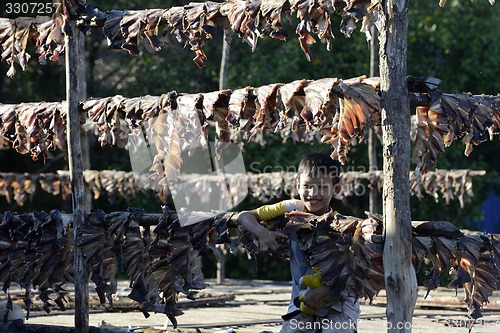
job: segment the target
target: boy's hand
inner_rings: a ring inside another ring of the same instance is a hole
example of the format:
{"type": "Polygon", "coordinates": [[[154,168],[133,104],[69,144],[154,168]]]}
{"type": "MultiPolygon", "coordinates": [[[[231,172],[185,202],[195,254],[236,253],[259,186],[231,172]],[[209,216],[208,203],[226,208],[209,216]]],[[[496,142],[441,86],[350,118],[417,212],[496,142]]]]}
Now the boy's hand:
{"type": "Polygon", "coordinates": [[[308,306],[304,301],[305,296],[303,295],[299,297],[300,307],[300,311],[305,314],[310,315],[312,315],[318,310],[314,308],[308,306]]]}
{"type": "Polygon", "coordinates": [[[317,309],[321,308],[325,300],[329,293],[330,289],[331,288],[325,285],[321,286],[313,289],[308,290],[304,296],[302,297],[304,297],[301,304],[303,304],[307,307],[315,310],[314,313],[317,309]]]}
{"type": "Polygon", "coordinates": [[[268,230],[259,223],[258,216],[254,211],[246,211],[240,213],[238,217],[238,222],[243,228],[251,233],[256,236],[259,242],[259,247],[261,251],[265,251],[270,250],[274,251],[278,249],[279,245],[277,240],[283,239],[287,239],[288,236],[280,232],[272,231],[268,230]]]}
{"type": "Polygon", "coordinates": [[[281,240],[287,239],[287,235],[284,234],[280,232],[274,231],[270,231],[264,228],[261,228],[256,235],[259,241],[259,245],[260,251],[265,251],[269,250],[274,251],[278,249],[279,245],[278,241],[281,240]]]}
{"type": "Polygon", "coordinates": [[[329,292],[330,288],[326,286],[321,283],[321,276],[316,267],[314,267],[313,270],[314,274],[306,275],[301,278],[299,282],[301,288],[306,289],[305,294],[299,297],[301,311],[306,314],[314,314],[323,304],[325,299],[329,292]]]}

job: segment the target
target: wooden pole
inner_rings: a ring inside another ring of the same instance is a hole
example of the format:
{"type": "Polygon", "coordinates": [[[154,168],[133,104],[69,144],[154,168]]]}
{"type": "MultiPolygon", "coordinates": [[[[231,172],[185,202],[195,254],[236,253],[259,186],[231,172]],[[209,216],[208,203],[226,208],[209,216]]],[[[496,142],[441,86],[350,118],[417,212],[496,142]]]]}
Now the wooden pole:
{"type": "MultiPolygon", "coordinates": [[[[79,31],[77,32],[78,40],[79,55],[78,62],[78,89],[79,93],[78,96],[79,101],[83,101],[87,99],[87,85],[86,74],[85,51],[85,38],[84,34],[79,31]]],[[[82,127],[81,132],[82,160],[83,170],[91,170],[90,157],[89,136],[82,127]]],[[[89,187],[85,187],[85,213],[89,213],[92,208],[92,192],[89,187]]],[[[86,118],[89,116],[87,112],[81,114],[86,118]]]]}
{"type": "MultiPolygon", "coordinates": [[[[370,77],[378,76],[379,72],[378,68],[379,64],[378,57],[379,46],[378,41],[378,34],[377,29],[375,25],[371,26],[370,55],[370,77]]],[[[374,127],[370,127],[368,134],[368,149],[369,167],[369,171],[373,171],[378,170],[377,155],[377,139],[374,127]]],[[[379,197],[376,179],[370,179],[369,206],[369,211],[374,213],[379,211],[379,197]]]]}
{"type": "Polygon", "coordinates": [[[221,59],[221,63],[219,79],[219,90],[222,90],[227,88],[227,77],[229,61],[230,53],[230,44],[231,38],[230,33],[226,30],[224,31],[223,42],[223,46],[221,59]]]}
{"type": "Polygon", "coordinates": [[[385,280],[387,295],[387,332],[411,332],[412,318],[416,301],[417,291],[416,275],[411,262],[412,252],[412,238],[409,179],[410,161],[410,113],[408,92],[406,80],[407,74],[407,58],[408,16],[409,0],[386,0],[381,15],[382,26],[379,32],[380,52],[381,95],[382,101],[383,164],[384,177],[383,198],[384,233],[385,240],[383,256],[385,280]]]}
{"type": "MultiPolygon", "coordinates": [[[[78,42],[76,26],[74,22],[70,22],[69,32],[65,37],[66,86],[68,154],[72,194],[73,226],[74,230],[74,244],[77,244],[80,226],[83,225],[85,217],[85,198],[84,187],[80,124],[79,103],[78,70],[78,42]]],[[[75,333],[89,333],[89,316],[88,309],[89,305],[88,286],[88,277],[82,252],[80,248],[75,245],[74,250],[74,278],[75,300],[75,333]]]]}
{"type": "MultiPolygon", "coordinates": [[[[223,39],[223,47],[222,51],[220,72],[219,79],[219,90],[224,90],[227,86],[227,77],[228,69],[230,54],[230,43],[231,37],[229,31],[225,29],[223,39]]],[[[218,247],[219,255],[219,259],[216,264],[216,278],[217,284],[223,284],[225,279],[225,262],[226,260],[225,255],[220,246],[218,247]]]]}
{"type": "MultiPolygon", "coordinates": [[[[422,221],[411,221],[411,226],[421,231],[425,229],[428,236],[434,230],[433,236],[436,236],[438,232],[440,237],[445,235],[455,239],[459,237],[455,233],[460,231],[454,224],[448,221],[439,221],[426,220],[422,221]]],[[[139,226],[146,227],[155,226],[159,224],[161,219],[164,218],[164,214],[154,213],[144,213],[140,218],[138,222],[139,226]]],[[[73,222],[74,216],[71,214],[65,213],[61,213],[62,218],[65,224],[73,222]]],[[[236,227],[237,226],[236,222],[229,220],[227,225],[236,227]]],[[[378,242],[384,242],[382,240],[378,242]]]]}

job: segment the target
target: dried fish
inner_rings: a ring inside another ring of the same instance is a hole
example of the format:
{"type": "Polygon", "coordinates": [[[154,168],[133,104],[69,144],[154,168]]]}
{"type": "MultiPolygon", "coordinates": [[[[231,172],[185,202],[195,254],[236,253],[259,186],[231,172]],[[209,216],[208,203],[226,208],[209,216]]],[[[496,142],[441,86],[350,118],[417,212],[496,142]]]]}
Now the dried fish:
{"type": "MultiPolygon", "coordinates": [[[[119,269],[128,273],[132,290],[129,297],[140,303],[141,310],[147,317],[150,311],[164,312],[175,326],[182,311],[176,308],[177,293],[181,292],[193,299],[193,290],[205,288],[199,256],[222,242],[253,255],[259,250],[249,232],[240,231],[235,221],[237,214],[231,213],[211,214],[198,223],[181,227],[177,213],[165,207],[152,236],[149,228],[141,230],[139,226],[144,211],[135,209],[107,214],[97,210],[87,216],[77,242],[83,251],[87,268],[102,302],[112,302],[112,296],[116,291],[116,276],[119,269]]],[[[323,283],[333,286],[333,292],[338,296],[347,295],[372,299],[384,285],[384,278],[381,247],[371,241],[373,235],[381,235],[381,216],[369,213],[367,218],[348,217],[337,214],[326,214],[320,217],[302,212],[292,212],[284,218],[264,222],[263,226],[269,229],[282,231],[297,241],[309,263],[320,270],[323,283]]],[[[73,239],[72,224],[65,223],[61,213],[54,210],[49,214],[36,212],[22,215],[10,212],[0,213],[0,278],[6,292],[12,282],[18,282],[26,291],[26,303],[30,304],[30,287],[38,288],[47,313],[55,304],[64,309],[65,284],[73,280],[72,260],[73,239]]],[[[453,225],[440,222],[413,223],[413,263],[418,266],[424,258],[429,258],[434,265],[425,284],[432,290],[439,282],[438,276],[452,267],[452,287],[465,286],[470,317],[477,318],[482,305],[487,302],[500,277],[500,236],[487,234],[467,235],[451,231],[453,225]]],[[[274,254],[287,258],[286,244],[274,254]]]]}
{"type": "MultiPolygon", "coordinates": [[[[119,95],[97,99],[89,99],[81,103],[82,110],[88,113],[89,124],[94,124],[102,145],[108,143],[120,147],[126,147],[128,130],[142,129],[141,134],[153,139],[157,151],[151,171],[155,174],[153,178],[166,188],[169,180],[174,180],[182,165],[181,153],[197,145],[208,146],[207,129],[212,120],[215,124],[218,155],[230,140],[240,145],[243,140],[253,140],[262,144],[264,133],[280,133],[283,137],[298,141],[310,141],[322,134],[321,141],[333,146],[332,157],[346,163],[349,146],[364,138],[368,127],[380,124],[380,112],[379,79],[362,77],[345,80],[327,78],[315,81],[298,81],[287,84],[276,83],[255,88],[249,87],[232,91],[226,90],[204,94],[179,95],[174,91],[159,97],[151,96],[127,99],[119,95]]],[[[466,154],[470,153],[473,146],[487,140],[500,131],[499,100],[498,96],[475,96],[468,94],[434,94],[431,106],[418,106],[416,121],[417,125],[415,149],[413,155],[417,173],[425,173],[435,165],[437,158],[446,146],[459,139],[466,143],[466,154]]],[[[0,142],[10,142],[19,153],[30,153],[35,160],[40,154],[47,160],[54,149],[65,149],[65,111],[62,103],[49,103],[41,102],[10,105],[0,104],[0,142]]]]}
{"type": "MultiPolygon", "coordinates": [[[[410,182],[411,194],[420,198],[426,193],[435,198],[436,203],[442,200],[447,204],[456,198],[462,207],[469,202],[473,195],[472,186],[472,177],[484,175],[485,171],[463,170],[441,170],[437,169],[422,175],[418,178],[414,172],[410,173],[410,182]]],[[[228,174],[225,179],[234,199],[237,203],[240,196],[245,195],[248,191],[261,202],[267,202],[271,200],[286,197],[297,197],[296,180],[296,174],[292,172],[273,172],[256,174],[228,174]]],[[[40,189],[50,194],[68,196],[71,192],[68,171],[60,171],[56,174],[34,174],[0,173],[0,196],[4,196],[9,203],[15,201],[20,206],[28,200],[40,189]]],[[[117,195],[127,198],[140,192],[149,191],[157,191],[163,187],[156,181],[151,179],[149,174],[145,173],[138,176],[132,172],[128,172],[112,170],[84,170],[84,183],[93,191],[95,199],[105,194],[110,202],[114,202],[117,195]]],[[[383,175],[381,171],[363,172],[346,171],[342,173],[340,180],[341,190],[335,198],[340,199],[355,195],[364,195],[366,186],[374,185],[380,192],[383,182],[383,175]]],[[[217,178],[208,178],[195,174],[186,175],[180,174],[177,179],[181,181],[175,185],[179,193],[191,193],[188,189],[199,189],[199,193],[209,196],[215,183],[221,180],[217,178]]],[[[162,163],[156,164],[163,168],[162,163]]],[[[190,198],[185,198],[187,203],[190,198]]]]}
{"type": "MultiPolygon", "coordinates": [[[[6,60],[10,67],[7,75],[13,77],[16,72],[13,62],[18,62],[25,71],[30,55],[25,51],[28,40],[32,42],[41,62],[64,60],[60,56],[64,51],[63,36],[69,32],[68,21],[76,20],[81,31],[88,34],[91,27],[102,27],[111,49],[122,49],[133,55],[139,55],[139,45],[143,44],[148,52],[157,51],[173,37],[180,43],[189,45],[195,56],[193,60],[197,66],[204,67],[206,56],[202,48],[206,39],[212,39],[218,25],[235,33],[255,51],[259,38],[267,35],[273,38],[284,40],[288,38],[288,33],[284,28],[281,21],[281,14],[296,15],[299,20],[296,30],[301,48],[309,61],[313,58],[309,46],[317,41],[311,36],[315,33],[330,51],[333,34],[331,24],[331,16],[335,14],[341,17],[340,30],[345,36],[350,37],[358,22],[362,21],[361,31],[365,33],[367,39],[371,39],[370,27],[379,20],[381,9],[381,2],[376,0],[248,0],[232,0],[221,3],[211,2],[193,2],[183,6],[177,6],[166,9],[124,10],[113,10],[104,13],[82,1],[73,0],[65,3],[52,18],[45,17],[40,19],[20,18],[16,20],[0,19],[0,52],[2,60],[6,60]],[[53,50],[51,45],[52,41],[56,45],[53,50]]],[[[440,5],[444,5],[445,0],[441,0],[440,5]]],[[[489,0],[492,5],[495,0],[489,0]]]]}

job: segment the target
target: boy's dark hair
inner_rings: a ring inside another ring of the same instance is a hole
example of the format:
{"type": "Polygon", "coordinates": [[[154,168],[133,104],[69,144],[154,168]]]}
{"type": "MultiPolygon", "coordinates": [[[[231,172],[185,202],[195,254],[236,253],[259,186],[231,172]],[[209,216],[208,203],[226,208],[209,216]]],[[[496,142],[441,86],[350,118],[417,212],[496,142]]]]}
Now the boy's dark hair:
{"type": "Polygon", "coordinates": [[[301,174],[306,173],[317,177],[320,173],[331,176],[332,181],[333,185],[339,184],[340,179],[341,167],[340,161],[334,160],[326,153],[313,152],[305,155],[299,163],[297,176],[300,177],[301,174]]]}

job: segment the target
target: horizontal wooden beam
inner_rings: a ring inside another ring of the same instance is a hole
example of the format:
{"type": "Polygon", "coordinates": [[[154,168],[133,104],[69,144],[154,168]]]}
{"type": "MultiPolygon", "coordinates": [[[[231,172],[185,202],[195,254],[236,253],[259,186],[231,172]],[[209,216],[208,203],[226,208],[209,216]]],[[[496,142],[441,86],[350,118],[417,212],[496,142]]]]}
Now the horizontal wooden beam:
{"type": "MultiPolygon", "coordinates": [[[[459,237],[464,234],[454,225],[450,222],[446,221],[412,221],[412,227],[417,233],[421,233],[423,236],[444,237],[454,239],[460,238],[459,237]]],[[[160,220],[164,215],[157,213],[146,213],[141,216],[139,223],[140,226],[147,227],[153,226],[158,224],[160,220]]],[[[383,235],[372,235],[372,243],[383,243],[383,235]]],[[[64,224],[72,222],[72,214],[62,213],[63,220],[64,224]]]]}

